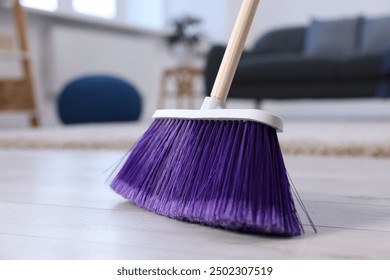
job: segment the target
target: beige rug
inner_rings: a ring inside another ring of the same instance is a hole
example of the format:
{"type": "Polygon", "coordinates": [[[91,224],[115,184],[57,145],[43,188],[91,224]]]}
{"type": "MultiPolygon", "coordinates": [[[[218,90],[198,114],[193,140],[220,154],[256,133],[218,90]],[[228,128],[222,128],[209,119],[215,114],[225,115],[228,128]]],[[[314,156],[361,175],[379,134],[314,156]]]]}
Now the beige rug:
{"type": "MultiPolygon", "coordinates": [[[[351,156],[390,157],[390,120],[364,121],[341,121],[337,120],[315,121],[290,120],[285,122],[285,132],[278,135],[284,154],[291,154],[351,156]]],[[[35,129],[14,129],[0,130],[0,149],[30,149],[34,148],[75,149],[129,149],[150,125],[146,124],[126,124],[84,125],[35,129]]]]}
{"type": "Polygon", "coordinates": [[[290,121],[285,123],[285,129],[283,133],[279,135],[280,142],[284,153],[289,154],[324,155],[349,156],[390,157],[390,120],[364,121],[314,121],[310,122],[298,121],[290,121]]]}

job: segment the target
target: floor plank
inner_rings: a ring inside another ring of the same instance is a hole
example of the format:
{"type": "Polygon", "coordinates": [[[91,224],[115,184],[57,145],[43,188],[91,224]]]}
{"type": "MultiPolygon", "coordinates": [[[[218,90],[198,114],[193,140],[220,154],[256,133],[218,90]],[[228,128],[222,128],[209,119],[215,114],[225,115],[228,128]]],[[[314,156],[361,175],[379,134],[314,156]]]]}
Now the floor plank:
{"type": "MultiPolygon", "coordinates": [[[[172,220],[138,208],[125,201],[107,187],[106,180],[109,174],[106,170],[123,156],[122,152],[70,150],[66,151],[48,150],[0,151],[0,169],[2,173],[0,183],[0,259],[200,259],[390,259],[390,177],[388,173],[390,160],[367,158],[301,157],[286,157],[287,167],[306,206],[318,227],[319,233],[315,234],[305,225],[307,234],[301,237],[287,239],[241,234],[172,220]]],[[[309,225],[302,213],[302,220],[309,225]]]]}

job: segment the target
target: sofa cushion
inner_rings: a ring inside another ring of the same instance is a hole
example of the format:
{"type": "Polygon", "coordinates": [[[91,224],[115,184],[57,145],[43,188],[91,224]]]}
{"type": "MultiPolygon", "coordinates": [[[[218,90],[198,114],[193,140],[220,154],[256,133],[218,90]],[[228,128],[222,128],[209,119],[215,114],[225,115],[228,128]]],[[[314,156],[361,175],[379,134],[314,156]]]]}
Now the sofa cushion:
{"type": "Polygon", "coordinates": [[[380,18],[370,19],[365,19],[363,25],[361,47],[361,51],[366,52],[379,52],[383,51],[387,48],[390,48],[390,17],[384,17],[380,18]]]}
{"type": "Polygon", "coordinates": [[[380,79],[381,75],[381,61],[382,59],[380,54],[364,54],[362,55],[354,56],[340,61],[338,68],[337,78],[344,80],[350,79],[351,80],[362,79],[366,80],[375,79],[380,79]]]}
{"type": "Polygon", "coordinates": [[[312,82],[325,80],[329,81],[335,78],[336,61],[332,60],[319,58],[308,58],[301,55],[292,53],[292,54],[282,53],[284,54],[275,54],[244,56],[241,61],[238,67],[235,78],[235,83],[251,83],[255,84],[264,81],[297,81],[301,82],[306,81],[312,82]]]}
{"type": "Polygon", "coordinates": [[[256,42],[252,52],[262,53],[271,52],[302,52],[303,50],[306,30],[306,27],[295,27],[291,28],[286,28],[274,30],[269,32],[264,35],[256,42]]]}
{"type": "Polygon", "coordinates": [[[358,40],[358,36],[360,18],[355,18],[351,19],[347,19],[328,21],[313,20],[308,29],[306,36],[305,49],[304,51],[305,55],[312,57],[324,57],[331,58],[344,57],[352,54],[355,52],[358,40]]]}

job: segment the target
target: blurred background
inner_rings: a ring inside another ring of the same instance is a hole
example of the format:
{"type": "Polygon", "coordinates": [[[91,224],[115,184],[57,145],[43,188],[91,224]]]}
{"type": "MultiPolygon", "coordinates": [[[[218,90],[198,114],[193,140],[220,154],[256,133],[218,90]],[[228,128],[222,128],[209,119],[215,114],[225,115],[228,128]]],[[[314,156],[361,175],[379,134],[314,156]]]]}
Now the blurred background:
{"type": "MultiPolygon", "coordinates": [[[[137,111],[132,118],[138,120],[149,120],[155,108],[199,107],[206,91],[204,70],[208,62],[208,55],[213,46],[226,44],[240,6],[240,0],[73,0],[20,0],[26,16],[25,30],[28,46],[22,53],[27,53],[32,72],[33,96],[36,101],[34,107],[41,126],[54,126],[68,122],[61,119],[59,101],[67,86],[74,81],[86,77],[113,77],[132,86],[132,92],[137,96],[133,110],[137,111]]],[[[385,18],[390,15],[390,2],[386,0],[339,0],[262,0],[246,45],[246,50],[251,50],[260,37],[271,30],[299,26],[309,26],[314,19],[333,20],[358,17],[369,18],[385,18]]],[[[0,0],[0,80],[11,80],[23,76],[23,66],[19,62],[27,58],[16,55],[20,49],[20,39],[17,34],[13,10],[14,0],[0,0]]],[[[369,102],[373,103],[373,114],[388,114],[389,105],[387,101],[364,97],[363,99],[343,100],[336,102],[324,98],[314,103],[318,107],[314,110],[310,98],[290,101],[286,98],[279,102],[268,99],[267,108],[281,113],[296,112],[306,108],[308,115],[322,111],[329,114],[330,107],[337,115],[337,110],[344,112],[346,103],[354,110],[366,109],[369,102]]],[[[16,110],[2,110],[0,114],[0,127],[27,126],[29,116],[16,110]]],[[[85,110],[94,101],[71,96],[63,102],[83,103],[78,110],[85,110]]],[[[249,107],[257,106],[255,100],[235,98],[230,106],[249,107]]],[[[64,105],[63,111],[74,110],[64,105]]],[[[0,91],[7,88],[0,83],[0,91]]],[[[1,102],[6,103],[4,95],[1,102]]],[[[99,102],[105,102],[103,97],[99,102]]]]}

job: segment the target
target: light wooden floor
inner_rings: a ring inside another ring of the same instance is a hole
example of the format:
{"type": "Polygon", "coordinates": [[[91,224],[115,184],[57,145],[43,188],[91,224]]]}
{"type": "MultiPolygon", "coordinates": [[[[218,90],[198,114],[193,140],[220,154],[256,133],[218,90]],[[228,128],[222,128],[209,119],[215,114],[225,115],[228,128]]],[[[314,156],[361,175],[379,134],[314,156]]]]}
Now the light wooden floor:
{"type": "MultiPolygon", "coordinates": [[[[0,259],[7,259],[390,259],[390,159],[306,157],[286,157],[287,166],[296,185],[319,230],[316,236],[307,225],[307,234],[301,237],[287,239],[241,234],[177,221],[142,210],[128,203],[111,191],[104,181],[108,174],[103,172],[122,156],[123,152],[91,151],[0,151],[0,259]]],[[[306,224],[306,219],[301,215],[306,224]]]]}

